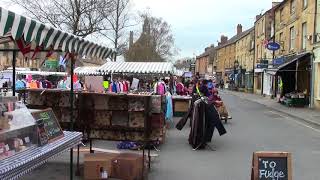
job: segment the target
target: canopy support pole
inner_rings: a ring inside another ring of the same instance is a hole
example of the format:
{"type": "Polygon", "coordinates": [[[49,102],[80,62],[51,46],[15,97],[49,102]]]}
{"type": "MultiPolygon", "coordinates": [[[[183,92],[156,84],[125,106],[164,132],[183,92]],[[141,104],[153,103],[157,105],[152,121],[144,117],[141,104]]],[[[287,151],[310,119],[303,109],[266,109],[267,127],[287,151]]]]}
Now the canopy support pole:
{"type": "MultiPolygon", "coordinates": [[[[73,82],[74,68],[74,63],[75,59],[74,58],[74,54],[72,53],[70,53],[71,61],[71,66],[70,70],[71,69],[70,73],[71,79],[70,98],[70,131],[73,131],[73,110],[74,94],[73,82]]],[[[70,180],[73,180],[73,148],[71,148],[70,151],[70,180]]]]}
{"type": "Polygon", "coordinates": [[[12,64],[13,71],[12,76],[12,92],[13,94],[11,95],[15,96],[15,92],[16,88],[15,90],[16,76],[16,51],[12,51],[13,55],[12,64]]]}

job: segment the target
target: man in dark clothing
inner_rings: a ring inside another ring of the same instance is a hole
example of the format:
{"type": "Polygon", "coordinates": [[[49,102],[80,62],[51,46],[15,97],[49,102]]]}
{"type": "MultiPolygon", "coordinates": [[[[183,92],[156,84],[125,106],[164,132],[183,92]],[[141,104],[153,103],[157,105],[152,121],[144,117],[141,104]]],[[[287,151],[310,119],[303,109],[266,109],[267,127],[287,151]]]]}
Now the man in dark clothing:
{"type": "Polygon", "coordinates": [[[201,92],[203,96],[209,97],[210,96],[210,92],[209,92],[208,88],[207,84],[208,86],[208,81],[207,80],[203,80],[200,88],[200,92],[201,92]]]}

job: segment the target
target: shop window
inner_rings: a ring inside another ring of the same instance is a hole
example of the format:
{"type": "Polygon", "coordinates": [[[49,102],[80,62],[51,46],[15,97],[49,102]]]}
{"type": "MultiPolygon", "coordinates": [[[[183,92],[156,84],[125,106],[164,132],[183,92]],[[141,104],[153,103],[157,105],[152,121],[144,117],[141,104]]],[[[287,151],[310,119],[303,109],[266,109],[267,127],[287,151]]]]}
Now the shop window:
{"type": "Polygon", "coordinates": [[[284,19],[284,8],[281,8],[280,11],[280,22],[283,22],[284,21],[283,17],[284,19]]]}

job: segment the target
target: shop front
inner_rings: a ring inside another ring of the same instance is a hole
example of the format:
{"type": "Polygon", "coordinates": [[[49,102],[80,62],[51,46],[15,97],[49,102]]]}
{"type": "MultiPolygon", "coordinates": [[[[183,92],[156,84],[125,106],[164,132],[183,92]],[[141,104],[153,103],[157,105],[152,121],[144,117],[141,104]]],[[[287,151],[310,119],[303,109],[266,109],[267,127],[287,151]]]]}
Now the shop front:
{"type": "Polygon", "coordinates": [[[273,69],[269,69],[276,72],[276,81],[277,79],[276,85],[274,89],[279,89],[279,92],[277,94],[278,100],[282,103],[288,106],[296,106],[303,107],[309,105],[311,96],[311,78],[312,74],[311,67],[311,53],[301,53],[303,54],[293,55],[287,56],[283,58],[283,63],[279,65],[275,64],[273,69]]]}
{"type": "Polygon", "coordinates": [[[273,95],[274,79],[275,78],[273,74],[266,69],[264,70],[263,83],[263,95],[266,96],[271,96],[273,95]]]}
{"type": "Polygon", "coordinates": [[[320,109],[320,47],[318,47],[318,48],[314,50],[314,62],[313,66],[314,70],[313,90],[313,94],[314,98],[313,100],[313,104],[316,109],[320,109]]]}
{"type": "Polygon", "coordinates": [[[260,68],[256,68],[254,71],[255,75],[254,73],[254,93],[257,94],[262,94],[263,82],[263,75],[264,69],[260,68]]]}
{"type": "Polygon", "coordinates": [[[245,74],[245,83],[246,81],[245,86],[245,91],[248,92],[252,93],[253,91],[253,72],[251,71],[247,71],[245,74]]]}

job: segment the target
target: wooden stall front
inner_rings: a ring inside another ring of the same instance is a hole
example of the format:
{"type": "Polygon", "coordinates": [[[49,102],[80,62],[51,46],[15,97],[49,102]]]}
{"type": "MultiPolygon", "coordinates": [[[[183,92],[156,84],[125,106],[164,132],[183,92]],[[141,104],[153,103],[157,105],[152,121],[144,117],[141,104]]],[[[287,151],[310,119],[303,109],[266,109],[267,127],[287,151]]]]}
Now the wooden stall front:
{"type": "Polygon", "coordinates": [[[173,108],[174,116],[175,116],[179,117],[184,115],[184,114],[188,112],[190,105],[192,97],[188,96],[172,96],[173,104],[173,108]]]}
{"type": "Polygon", "coordinates": [[[164,104],[164,98],[160,96],[152,95],[124,94],[109,93],[75,92],[75,96],[73,104],[73,110],[70,109],[70,91],[66,90],[54,90],[28,89],[19,92],[26,95],[26,103],[29,109],[37,109],[52,108],[60,122],[63,129],[68,129],[70,121],[71,110],[75,120],[74,127],[76,130],[84,133],[84,137],[88,139],[98,139],[120,141],[144,141],[148,138],[148,141],[158,141],[162,144],[165,137],[164,104]]]}

